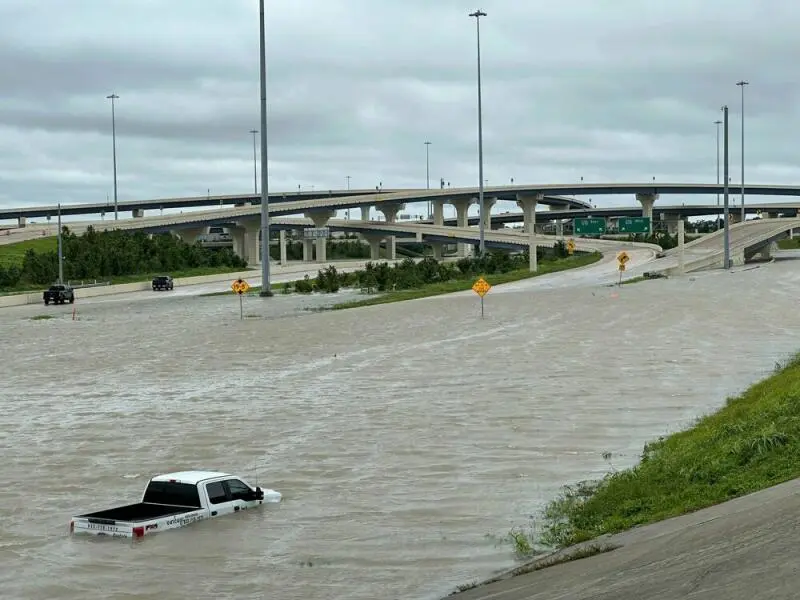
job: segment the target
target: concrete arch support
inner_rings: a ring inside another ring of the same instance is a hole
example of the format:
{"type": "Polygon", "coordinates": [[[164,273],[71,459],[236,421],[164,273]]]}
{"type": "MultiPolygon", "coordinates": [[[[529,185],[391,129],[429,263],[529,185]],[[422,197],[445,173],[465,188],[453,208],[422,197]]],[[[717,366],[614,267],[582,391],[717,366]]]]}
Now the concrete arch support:
{"type": "Polygon", "coordinates": [[[245,249],[245,230],[240,227],[228,227],[228,230],[232,238],[233,244],[233,250],[235,254],[244,260],[247,260],[245,249]]]}
{"type": "Polygon", "coordinates": [[[498,200],[497,198],[488,198],[484,197],[484,207],[485,213],[483,216],[484,229],[487,231],[491,231],[491,212],[493,208],[498,200]]]}
{"type": "MultiPolygon", "coordinates": [[[[457,227],[462,228],[468,228],[468,212],[469,206],[475,202],[476,198],[470,198],[468,199],[460,199],[451,201],[456,210],[457,222],[457,227]]],[[[466,252],[467,244],[458,241],[457,246],[457,256],[462,257],[466,257],[466,252]]]]}
{"type": "Polygon", "coordinates": [[[441,199],[433,199],[433,221],[434,225],[439,226],[444,226],[444,207],[445,201],[441,199]]]}
{"type": "Polygon", "coordinates": [[[260,224],[259,220],[250,220],[248,221],[243,221],[240,225],[244,231],[244,257],[247,261],[249,265],[261,265],[261,256],[259,240],[260,234],[260,224]]]}

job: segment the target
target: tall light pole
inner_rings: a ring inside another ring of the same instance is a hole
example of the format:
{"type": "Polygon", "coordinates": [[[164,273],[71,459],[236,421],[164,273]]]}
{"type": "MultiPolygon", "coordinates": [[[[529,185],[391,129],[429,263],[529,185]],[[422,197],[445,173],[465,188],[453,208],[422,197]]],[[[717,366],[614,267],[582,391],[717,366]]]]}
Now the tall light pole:
{"type": "Polygon", "coordinates": [[[113,156],[113,179],[114,201],[114,208],[115,220],[118,220],[118,205],[117,182],[116,148],[115,127],[115,100],[120,97],[113,93],[105,98],[111,99],[112,113],[112,134],[113,156]]]}
{"type": "Polygon", "coordinates": [[[481,85],[480,36],[480,17],[486,16],[486,13],[479,9],[468,15],[476,18],[477,48],[477,76],[478,98],[478,155],[479,163],[479,253],[481,257],[485,254],[484,210],[484,188],[483,165],[482,130],[482,108],[481,85]]]}
{"type": "Polygon", "coordinates": [[[744,80],[740,80],[735,84],[741,88],[741,221],[745,222],[745,205],[744,201],[745,197],[744,168],[744,87],[750,83],[744,80]]]}
{"type": "Polygon", "coordinates": [[[346,183],[348,192],[350,189],[350,182],[351,176],[347,175],[346,178],[346,183]]]}
{"type": "Polygon", "coordinates": [[[272,297],[270,274],[270,243],[269,234],[270,230],[268,198],[267,140],[266,84],[265,28],[264,19],[264,0],[259,0],[260,53],[260,88],[261,146],[261,229],[262,284],[259,296],[264,297],[272,297]]]}
{"type": "Polygon", "coordinates": [[[253,137],[253,159],[254,181],[254,195],[258,195],[257,178],[257,166],[256,143],[256,135],[258,134],[258,130],[253,129],[248,132],[251,133],[253,137]]]}
{"type": "Polygon", "coordinates": [[[723,238],[724,252],[724,269],[730,269],[730,236],[729,227],[730,223],[729,204],[729,164],[728,105],[722,106],[724,126],[723,127],[723,140],[724,184],[724,234],[723,238]]]}
{"type": "Polygon", "coordinates": [[[57,237],[58,251],[58,283],[63,285],[63,250],[62,235],[61,212],[60,201],[58,204],[58,233],[57,237]]]}
{"type": "MultiPolygon", "coordinates": [[[[721,119],[714,122],[716,126],[716,182],[718,186],[720,182],[720,132],[719,127],[722,123],[721,119]]],[[[716,229],[719,230],[721,217],[719,212],[720,200],[720,195],[718,190],[716,195],[717,213],[717,225],[716,229]]]]}
{"type": "MultiPolygon", "coordinates": [[[[432,142],[428,141],[424,142],[426,149],[426,189],[429,190],[430,188],[429,157],[429,148],[432,142]]],[[[432,204],[430,199],[427,203],[428,218],[432,218],[432,204]]]]}

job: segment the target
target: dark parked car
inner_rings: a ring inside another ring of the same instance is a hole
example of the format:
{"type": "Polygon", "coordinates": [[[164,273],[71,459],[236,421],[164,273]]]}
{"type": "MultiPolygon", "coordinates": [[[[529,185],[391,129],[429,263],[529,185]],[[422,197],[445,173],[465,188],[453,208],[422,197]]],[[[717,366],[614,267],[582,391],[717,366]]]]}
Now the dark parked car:
{"type": "Polygon", "coordinates": [[[168,275],[163,276],[158,276],[152,279],[152,287],[153,291],[162,290],[174,290],[174,285],[173,278],[168,275]]]}
{"type": "Polygon", "coordinates": [[[67,301],[70,303],[74,303],[75,299],[74,291],[71,286],[64,284],[55,284],[43,292],[44,305],[49,305],[51,302],[55,304],[62,304],[67,301]]]}

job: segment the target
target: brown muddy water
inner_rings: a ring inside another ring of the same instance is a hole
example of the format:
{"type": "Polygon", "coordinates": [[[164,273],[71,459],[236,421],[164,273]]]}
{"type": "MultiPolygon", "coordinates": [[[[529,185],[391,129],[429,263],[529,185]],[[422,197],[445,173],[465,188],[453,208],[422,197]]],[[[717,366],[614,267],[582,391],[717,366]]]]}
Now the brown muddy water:
{"type": "Polygon", "coordinates": [[[607,472],[606,451],[615,469],[635,463],[645,441],[687,425],[769,371],[798,346],[800,263],[786,262],[738,272],[648,282],[617,288],[602,287],[583,275],[560,274],[496,289],[486,297],[486,318],[481,321],[478,298],[467,294],[355,310],[314,313],[301,308],[332,301],[328,298],[246,298],[244,322],[231,296],[83,303],[74,322],[69,307],[28,306],[0,311],[0,402],[0,588],[4,599],[206,598],[365,599],[380,598],[429,599],[513,565],[513,548],[501,540],[513,526],[523,525],[565,484],[607,472]],[[137,500],[150,475],[189,467],[231,471],[283,492],[283,503],[148,537],[139,542],[68,537],[69,516],[137,500]],[[45,312],[56,319],[30,319],[45,312]]]}

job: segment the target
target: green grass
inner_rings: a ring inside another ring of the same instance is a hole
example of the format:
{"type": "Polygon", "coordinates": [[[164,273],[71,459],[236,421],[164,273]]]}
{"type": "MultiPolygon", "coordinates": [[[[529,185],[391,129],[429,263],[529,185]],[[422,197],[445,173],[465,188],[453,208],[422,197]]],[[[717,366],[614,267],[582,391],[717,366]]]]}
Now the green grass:
{"type": "Polygon", "coordinates": [[[50,236],[7,244],[0,245],[0,264],[4,266],[12,266],[10,265],[22,266],[25,253],[27,250],[31,249],[38,253],[43,253],[57,250],[57,236],[50,236]]]}
{"type": "Polygon", "coordinates": [[[717,412],[699,419],[693,427],[646,445],[640,463],[632,468],[611,473],[599,482],[582,482],[565,488],[562,494],[548,505],[544,512],[544,524],[541,542],[552,547],[564,547],[601,536],[691,512],[800,477],[800,366],[800,353],[784,364],[777,365],[773,375],[749,388],[739,397],[728,399],[726,405],[717,412]]]}
{"type": "MultiPolygon", "coordinates": [[[[169,274],[175,279],[180,278],[229,273],[238,273],[245,269],[235,269],[229,266],[221,266],[219,267],[201,267],[189,269],[173,271],[168,271],[122,276],[117,276],[98,279],[98,281],[109,281],[113,284],[122,284],[149,281],[153,278],[159,275],[169,274]]],[[[49,285],[38,285],[23,282],[13,288],[0,291],[0,295],[7,295],[21,293],[40,291],[46,289],[49,285]]],[[[78,284],[78,280],[73,280],[72,284],[78,284]]]]}
{"type": "MultiPolygon", "coordinates": [[[[331,307],[332,310],[337,310],[391,303],[457,292],[471,289],[474,282],[479,276],[428,285],[413,289],[393,291],[363,299],[340,303],[331,307]]],[[[603,257],[599,252],[539,263],[539,270],[535,273],[531,273],[527,268],[496,275],[485,275],[484,277],[492,286],[585,266],[595,263],[603,257]]]]}
{"type": "Polygon", "coordinates": [[[42,320],[47,320],[55,318],[53,315],[45,314],[39,314],[41,315],[37,315],[30,317],[30,320],[37,320],[35,321],[42,320]]]}
{"type": "Polygon", "coordinates": [[[783,239],[778,241],[778,245],[779,249],[800,249],[800,237],[795,238],[790,238],[783,239]]]}

